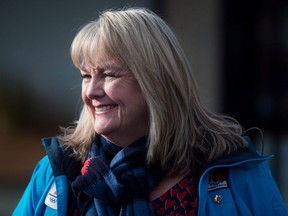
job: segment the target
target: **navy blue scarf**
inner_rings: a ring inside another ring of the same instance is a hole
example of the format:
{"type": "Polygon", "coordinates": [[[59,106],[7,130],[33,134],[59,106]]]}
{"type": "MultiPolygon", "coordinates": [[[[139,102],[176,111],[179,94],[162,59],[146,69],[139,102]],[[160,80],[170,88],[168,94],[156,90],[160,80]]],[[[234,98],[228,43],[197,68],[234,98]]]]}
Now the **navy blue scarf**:
{"type": "Polygon", "coordinates": [[[111,143],[100,136],[97,136],[90,152],[87,167],[83,168],[85,173],[81,176],[78,176],[72,184],[72,188],[77,198],[78,208],[81,214],[90,215],[107,215],[111,216],[116,215],[153,215],[153,209],[150,200],[150,191],[160,179],[162,176],[160,168],[153,168],[153,170],[148,170],[146,166],[147,138],[143,137],[125,148],[121,148],[111,143]]]}

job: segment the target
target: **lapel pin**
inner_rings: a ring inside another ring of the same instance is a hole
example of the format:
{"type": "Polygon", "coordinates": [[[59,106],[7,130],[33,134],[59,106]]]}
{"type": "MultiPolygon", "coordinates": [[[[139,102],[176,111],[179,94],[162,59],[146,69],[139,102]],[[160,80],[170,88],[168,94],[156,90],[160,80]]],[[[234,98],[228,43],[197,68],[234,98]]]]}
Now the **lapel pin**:
{"type": "Polygon", "coordinates": [[[220,195],[215,195],[214,199],[214,203],[215,202],[219,204],[222,200],[222,196],[220,195]]]}

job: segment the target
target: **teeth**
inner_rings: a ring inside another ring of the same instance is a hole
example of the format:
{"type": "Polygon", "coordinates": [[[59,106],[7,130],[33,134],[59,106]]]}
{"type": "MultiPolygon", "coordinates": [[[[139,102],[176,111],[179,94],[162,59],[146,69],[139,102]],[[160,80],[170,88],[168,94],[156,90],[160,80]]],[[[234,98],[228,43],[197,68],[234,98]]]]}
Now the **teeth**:
{"type": "Polygon", "coordinates": [[[116,106],[111,105],[107,105],[109,106],[106,106],[95,108],[96,112],[102,112],[108,110],[109,110],[115,107],[116,106]]]}

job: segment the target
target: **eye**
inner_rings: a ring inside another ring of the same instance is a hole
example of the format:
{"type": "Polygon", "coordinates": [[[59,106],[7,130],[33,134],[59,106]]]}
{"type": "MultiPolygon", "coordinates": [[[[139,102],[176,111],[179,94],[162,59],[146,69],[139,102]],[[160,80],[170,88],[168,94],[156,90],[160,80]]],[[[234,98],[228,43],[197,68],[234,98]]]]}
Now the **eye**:
{"type": "Polygon", "coordinates": [[[107,79],[115,79],[121,76],[120,75],[120,74],[113,70],[107,70],[103,72],[103,77],[107,79]]]}
{"type": "Polygon", "coordinates": [[[106,72],[102,74],[105,76],[103,77],[116,78],[117,76],[117,75],[111,72],[106,72]]]}
{"type": "Polygon", "coordinates": [[[81,76],[82,80],[86,80],[91,79],[91,75],[89,74],[81,74],[81,76]]]}

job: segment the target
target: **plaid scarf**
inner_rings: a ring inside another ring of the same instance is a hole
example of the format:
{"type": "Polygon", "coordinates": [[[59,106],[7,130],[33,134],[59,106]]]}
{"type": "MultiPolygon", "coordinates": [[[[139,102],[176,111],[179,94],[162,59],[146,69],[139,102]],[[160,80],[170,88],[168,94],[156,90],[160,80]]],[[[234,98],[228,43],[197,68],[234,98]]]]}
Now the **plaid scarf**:
{"type": "Polygon", "coordinates": [[[92,146],[89,156],[82,169],[82,175],[77,177],[72,184],[72,188],[77,198],[78,209],[81,215],[107,215],[111,216],[116,215],[153,215],[153,208],[149,198],[151,190],[160,179],[162,175],[160,170],[157,168],[153,170],[148,170],[146,166],[146,151],[147,137],[143,137],[125,148],[121,148],[111,143],[100,136],[97,136],[92,146]]]}

